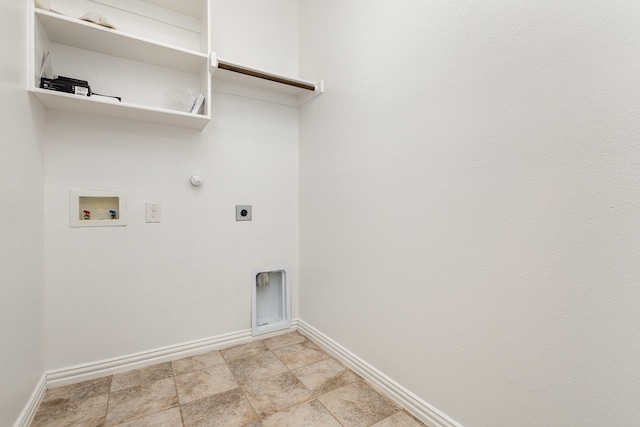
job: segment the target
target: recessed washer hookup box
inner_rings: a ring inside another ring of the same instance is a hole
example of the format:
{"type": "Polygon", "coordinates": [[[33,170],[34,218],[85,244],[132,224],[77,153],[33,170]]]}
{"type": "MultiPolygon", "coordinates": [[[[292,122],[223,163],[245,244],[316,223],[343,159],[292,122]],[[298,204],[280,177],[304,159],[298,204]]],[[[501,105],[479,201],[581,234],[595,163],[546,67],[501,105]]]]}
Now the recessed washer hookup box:
{"type": "Polygon", "coordinates": [[[70,190],[69,195],[69,210],[70,224],[71,228],[80,227],[127,226],[127,196],[125,191],[103,190],[70,190]]]}

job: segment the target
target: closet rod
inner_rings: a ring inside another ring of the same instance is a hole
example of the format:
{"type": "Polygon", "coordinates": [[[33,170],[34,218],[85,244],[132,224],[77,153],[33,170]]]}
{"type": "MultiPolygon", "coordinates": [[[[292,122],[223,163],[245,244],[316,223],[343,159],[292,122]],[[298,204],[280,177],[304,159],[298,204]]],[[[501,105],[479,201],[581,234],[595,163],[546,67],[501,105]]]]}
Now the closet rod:
{"type": "Polygon", "coordinates": [[[245,68],[239,66],[226,63],[219,60],[218,63],[218,68],[242,74],[279,83],[300,88],[311,91],[315,91],[316,87],[313,85],[297,81],[275,76],[265,73],[245,68]]]}

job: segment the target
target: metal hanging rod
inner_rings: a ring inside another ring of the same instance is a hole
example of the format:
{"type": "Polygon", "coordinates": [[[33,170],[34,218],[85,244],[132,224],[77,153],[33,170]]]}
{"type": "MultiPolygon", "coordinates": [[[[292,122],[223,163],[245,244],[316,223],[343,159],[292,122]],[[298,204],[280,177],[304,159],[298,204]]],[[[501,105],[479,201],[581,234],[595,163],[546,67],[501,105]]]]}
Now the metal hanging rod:
{"type": "Polygon", "coordinates": [[[307,90],[314,92],[316,90],[316,86],[312,84],[299,81],[281,76],[277,76],[269,73],[248,68],[235,64],[228,63],[218,58],[217,61],[217,68],[226,70],[258,78],[307,90]]]}

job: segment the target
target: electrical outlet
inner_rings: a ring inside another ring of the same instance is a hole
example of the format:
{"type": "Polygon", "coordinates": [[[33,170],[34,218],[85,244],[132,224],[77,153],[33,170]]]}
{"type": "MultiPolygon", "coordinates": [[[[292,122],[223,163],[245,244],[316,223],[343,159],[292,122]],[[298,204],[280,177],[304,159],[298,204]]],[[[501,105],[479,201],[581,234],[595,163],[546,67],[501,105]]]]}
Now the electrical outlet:
{"type": "Polygon", "coordinates": [[[250,205],[236,205],[236,221],[251,221],[252,219],[252,206],[250,205]]]}
{"type": "Polygon", "coordinates": [[[161,220],[161,205],[158,203],[148,203],[147,201],[145,212],[145,221],[148,223],[159,223],[161,220]]]}

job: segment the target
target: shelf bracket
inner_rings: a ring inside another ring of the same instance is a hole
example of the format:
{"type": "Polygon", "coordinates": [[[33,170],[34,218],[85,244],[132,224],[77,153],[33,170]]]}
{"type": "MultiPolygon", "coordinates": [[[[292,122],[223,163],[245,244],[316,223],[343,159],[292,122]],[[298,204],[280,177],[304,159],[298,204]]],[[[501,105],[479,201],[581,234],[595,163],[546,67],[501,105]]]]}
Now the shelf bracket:
{"type": "Polygon", "coordinates": [[[210,59],[209,57],[210,63],[209,65],[211,73],[215,72],[218,68],[219,64],[218,63],[217,56],[216,52],[210,52],[210,59]]]}
{"type": "Polygon", "coordinates": [[[301,93],[298,97],[299,106],[301,106],[305,104],[314,98],[324,93],[324,82],[325,81],[321,80],[320,81],[316,83],[314,92],[308,93],[301,93]]]}

